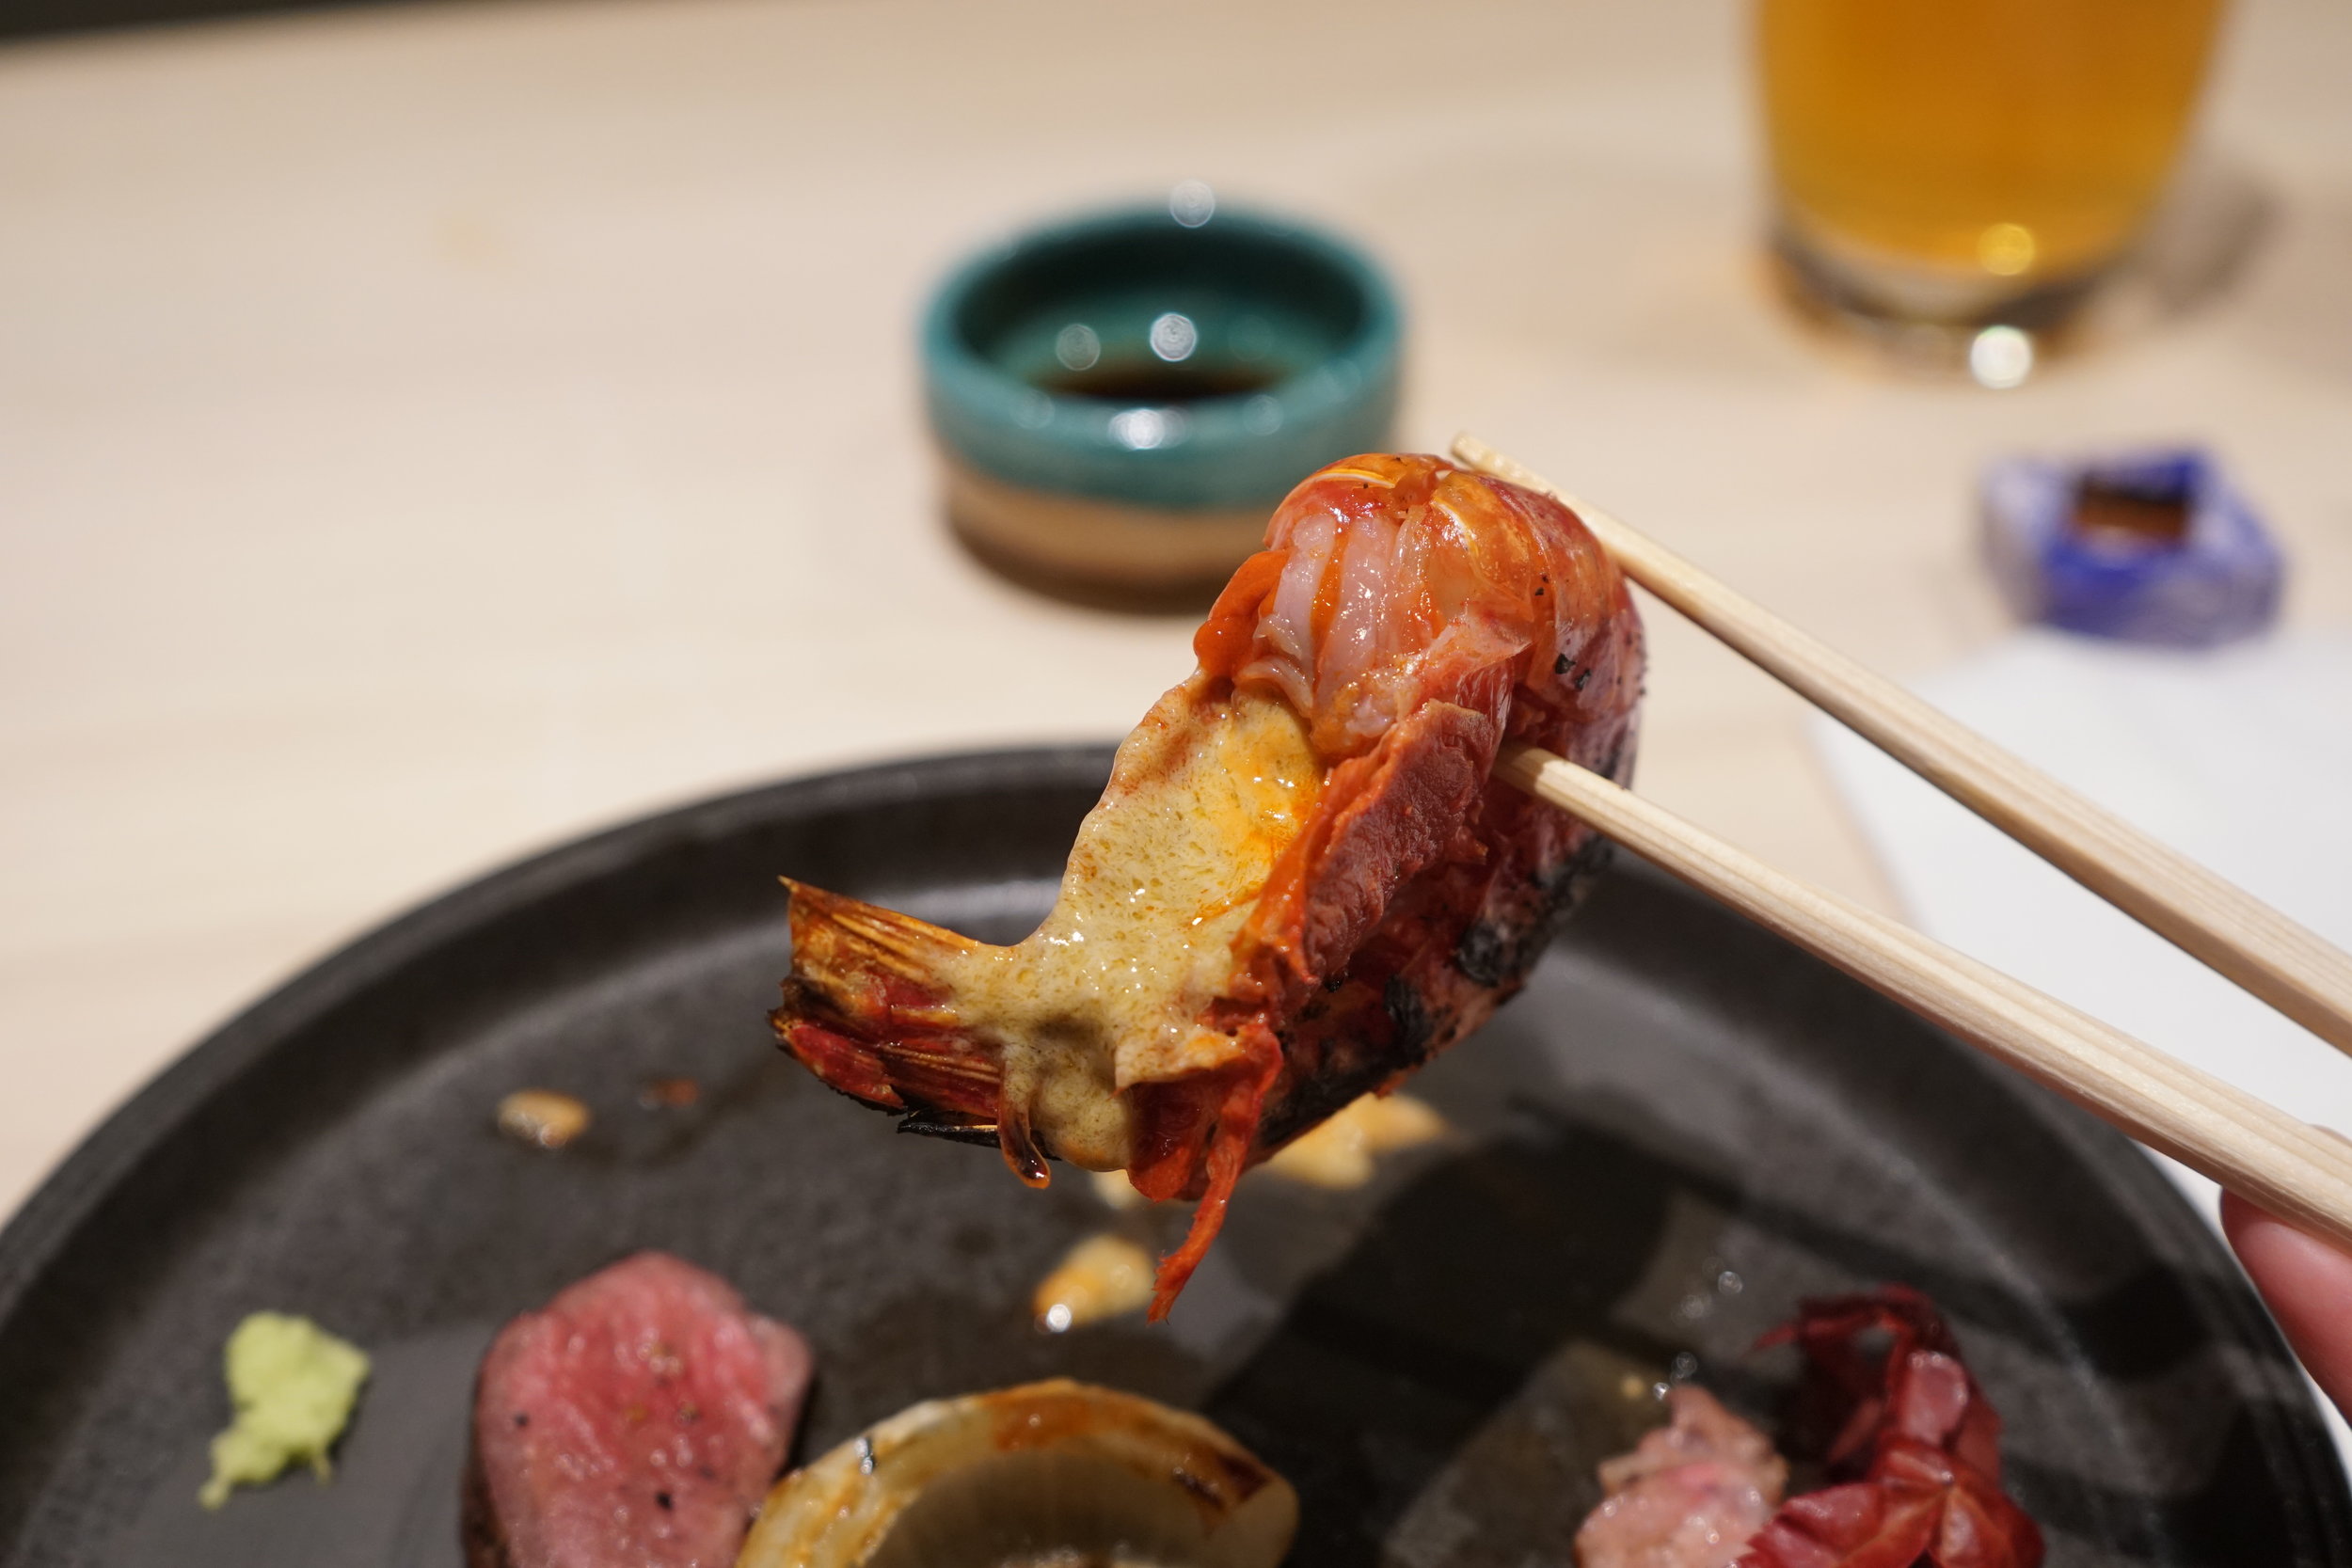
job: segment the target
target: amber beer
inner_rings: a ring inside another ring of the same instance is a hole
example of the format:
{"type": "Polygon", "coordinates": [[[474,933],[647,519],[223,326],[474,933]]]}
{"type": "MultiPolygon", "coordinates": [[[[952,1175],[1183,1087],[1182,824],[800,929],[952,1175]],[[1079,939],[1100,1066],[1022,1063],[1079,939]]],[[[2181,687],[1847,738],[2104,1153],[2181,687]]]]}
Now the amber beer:
{"type": "Polygon", "coordinates": [[[1926,316],[1981,314],[1987,303],[2091,278],[2127,246],[2158,199],[2190,119],[2223,0],[1760,0],[1758,27],[1764,106],[1783,254],[1891,309],[1926,316]]]}

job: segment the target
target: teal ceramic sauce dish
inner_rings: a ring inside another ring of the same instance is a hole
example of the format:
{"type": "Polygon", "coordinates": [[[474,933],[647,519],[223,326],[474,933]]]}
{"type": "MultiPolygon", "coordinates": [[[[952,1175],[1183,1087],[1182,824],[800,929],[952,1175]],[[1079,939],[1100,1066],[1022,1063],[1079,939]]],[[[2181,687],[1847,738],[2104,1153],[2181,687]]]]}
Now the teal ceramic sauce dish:
{"type": "Polygon", "coordinates": [[[1273,505],[1310,471],[1340,457],[1389,446],[1399,388],[1401,319],[1392,291],[1357,249],[1312,229],[1258,214],[1217,211],[1204,187],[1181,185],[1166,208],[1115,212],[1039,230],[968,261],[947,278],[930,304],[921,338],[929,417],[943,459],[949,522],[977,554],[1026,581],[1114,598],[1183,594],[1216,585],[1259,545],[1273,505]]]}

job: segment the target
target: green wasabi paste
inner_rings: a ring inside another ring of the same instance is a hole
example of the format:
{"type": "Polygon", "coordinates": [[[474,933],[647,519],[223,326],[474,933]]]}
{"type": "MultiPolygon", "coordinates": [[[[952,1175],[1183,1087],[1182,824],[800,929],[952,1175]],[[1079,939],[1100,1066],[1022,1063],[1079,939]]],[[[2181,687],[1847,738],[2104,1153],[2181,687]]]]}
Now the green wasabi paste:
{"type": "Polygon", "coordinates": [[[219,1509],[237,1484],[260,1485],[272,1481],[292,1465],[306,1462],[323,1482],[332,1476],[328,1450],[345,1429],[371,1365],[366,1354],[298,1316],[265,1311],[248,1315],[228,1338],[224,1369],[234,1413],[232,1423],[211,1441],[213,1475],[199,1495],[207,1509],[219,1509]]]}

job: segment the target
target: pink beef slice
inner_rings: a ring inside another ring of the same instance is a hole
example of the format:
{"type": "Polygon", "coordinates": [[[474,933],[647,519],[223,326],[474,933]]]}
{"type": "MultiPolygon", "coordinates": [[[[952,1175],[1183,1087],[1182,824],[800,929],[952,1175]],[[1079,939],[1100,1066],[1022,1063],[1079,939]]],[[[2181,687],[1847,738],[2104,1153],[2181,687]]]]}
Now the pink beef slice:
{"type": "Polygon", "coordinates": [[[469,1568],[728,1568],[737,1557],[753,1511],[780,1469],[811,1377],[810,1351],[793,1329],[752,1312],[726,1281],[664,1253],[645,1251],[566,1288],[543,1309],[513,1319],[493,1341],[478,1374],[463,1524],[469,1568]]]}
{"type": "Polygon", "coordinates": [[[1670,1390],[1671,1423],[1645,1433],[1633,1452],[1603,1462],[1597,1472],[1607,1497],[1583,1523],[1575,1540],[1578,1568],[1730,1568],[1780,1504],[1788,1470],[1767,1438],[1695,1386],[1684,1384],[1670,1390]]]}

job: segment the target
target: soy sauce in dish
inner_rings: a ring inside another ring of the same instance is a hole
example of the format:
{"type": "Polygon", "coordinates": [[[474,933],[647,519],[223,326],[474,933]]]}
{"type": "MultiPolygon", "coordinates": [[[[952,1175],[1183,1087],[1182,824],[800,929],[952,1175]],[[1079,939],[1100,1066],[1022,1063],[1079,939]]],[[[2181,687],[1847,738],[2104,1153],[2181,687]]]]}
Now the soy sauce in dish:
{"type": "Polygon", "coordinates": [[[1035,381],[1041,389],[1061,395],[1086,397],[1128,404],[1163,405],[1256,393],[1271,388],[1282,377],[1276,368],[1232,364],[1168,363],[1155,360],[1102,362],[1080,370],[1059,368],[1035,381]]]}

